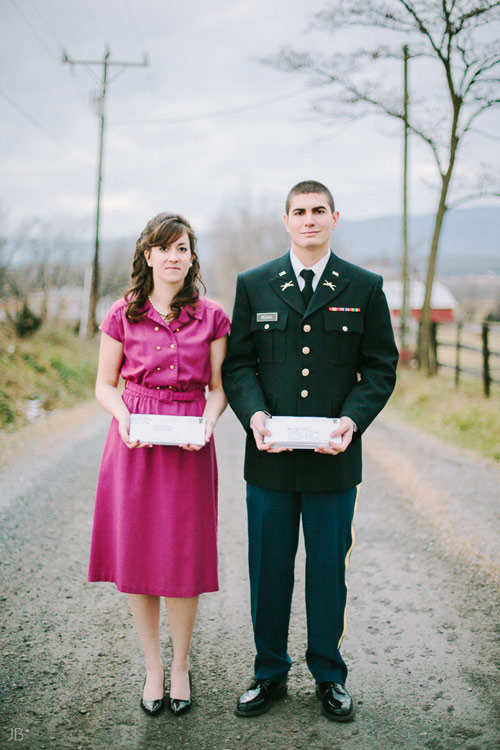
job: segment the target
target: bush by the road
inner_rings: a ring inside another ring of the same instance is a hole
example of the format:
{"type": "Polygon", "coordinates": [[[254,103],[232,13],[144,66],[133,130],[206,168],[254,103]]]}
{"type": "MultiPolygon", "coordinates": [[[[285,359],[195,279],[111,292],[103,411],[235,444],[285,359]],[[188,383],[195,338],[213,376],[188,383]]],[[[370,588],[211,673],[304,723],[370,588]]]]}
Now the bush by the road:
{"type": "Polygon", "coordinates": [[[20,338],[13,335],[11,328],[0,328],[0,429],[11,430],[55,409],[70,407],[93,396],[97,361],[98,337],[90,340],[79,338],[71,328],[45,325],[29,338],[20,338]]]}

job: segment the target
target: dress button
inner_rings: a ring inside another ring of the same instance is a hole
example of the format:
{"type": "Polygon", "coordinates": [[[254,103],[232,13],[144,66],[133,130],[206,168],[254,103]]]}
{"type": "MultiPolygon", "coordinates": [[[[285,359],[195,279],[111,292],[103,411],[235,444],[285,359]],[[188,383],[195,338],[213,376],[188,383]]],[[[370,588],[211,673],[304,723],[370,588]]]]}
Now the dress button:
{"type": "Polygon", "coordinates": [[[159,331],[159,327],[157,326],[156,325],[154,329],[156,332],[159,331]]]}
{"type": "Polygon", "coordinates": [[[308,391],[306,390],[302,390],[301,392],[301,396],[302,398],[306,398],[308,395],[308,391]]]}
{"type": "Polygon", "coordinates": [[[303,369],[302,370],[302,375],[304,376],[308,376],[310,371],[308,370],[310,369],[305,368],[303,369]]]}
{"type": "Polygon", "coordinates": [[[157,350],[159,350],[157,351],[161,350],[161,346],[157,346],[156,349],[157,350]]]}
{"type": "Polygon", "coordinates": [[[348,326],[343,326],[342,329],[345,332],[349,331],[348,330],[348,326]]]}
{"type": "Polygon", "coordinates": [[[267,331],[270,327],[269,323],[266,323],[264,326],[264,327],[267,331]]]}
{"type": "Polygon", "coordinates": [[[311,326],[309,324],[305,324],[303,327],[304,332],[310,332],[311,330],[311,326]]]}
{"type": "Polygon", "coordinates": [[[178,328],[176,329],[175,330],[176,333],[180,331],[180,328],[178,328]]]}
{"type": "Polygon", "coordinates": [[[310,348],[306,346],[305,345],[302,349],[302,353],[305,354],[309,354],[310,352],[310,348]]]}
{"type": "Polygon", "coordinates": [[[161,367],[157,367],[156,370],[159,371],[161,370],[161,367]]]}
{"type": "Polygon", "coordinates": [[[157,386],[156,389],[160,389],[160,386],[157,386]]]}
{"type": "Polygon", "coordinates": [[[174,349],[175,347],[174,343],[173,345],[172,343],[170,346],[170,349],[174,349]]]}
{"type": "Polygon", "coordinates": [[[170,368],[169,369],[173,370],[174,369],[174,365],[170,365],[170,368]]]}

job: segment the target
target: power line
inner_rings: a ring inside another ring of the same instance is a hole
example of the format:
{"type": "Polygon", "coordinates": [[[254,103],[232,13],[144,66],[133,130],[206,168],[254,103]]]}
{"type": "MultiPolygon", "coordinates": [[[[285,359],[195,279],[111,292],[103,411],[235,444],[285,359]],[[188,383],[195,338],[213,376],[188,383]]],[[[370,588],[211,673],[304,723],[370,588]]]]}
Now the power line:
{"type": "Polygon", "coordinates": [[[88,0],[82,0],[82,1],[93,24],[99,36],[106,42],[106,38],[98,22],[96,17],[92,11],[87,1],[88,0]]]}
{"type": "Polygon", "coordinates": [[[304,93],[307,89],[303,87],[302,88],[284,95],[271,97],[261,100],[236,107],[219,110],[213,112],[196,115],[181,117],[140,120],[131,121],[127,120],[114,121],[114,125],[159,124],[179,124],[218,118],[224,116],[241,113],[266,106],[275,102],[293,98],[304,93]]]}
{"type": "Polygon", "coordinates": [[[60,49],[64,45],[62,45],[59,39],[47,21],[45,17],[40,10],[32,0],[28,0],[30,4],[49,32],[55,42],[60,49]]]}
{"type": "Polygon", "coordinates": [[[26,24],[52,59],[56,59],[57,61],[57,56],[54,52],[48,45],[44,39],[40,35],[36,29],[31,23],[27,17],[14,0],[11,0],[12,5],[13,5],[26,24]]]}
{"type": "MultiPolygon", "coordinates": [[[[49,130],[7,94],[4,91],[0,90],[0,96],[14,109],[32,125],[59,147],[67,151],[68,147],[65,143],[52,134],[49,130]]],[[[90,166],[90,162],[83,159],[75,154],[72,156],[87,167],[90,166]]]]}

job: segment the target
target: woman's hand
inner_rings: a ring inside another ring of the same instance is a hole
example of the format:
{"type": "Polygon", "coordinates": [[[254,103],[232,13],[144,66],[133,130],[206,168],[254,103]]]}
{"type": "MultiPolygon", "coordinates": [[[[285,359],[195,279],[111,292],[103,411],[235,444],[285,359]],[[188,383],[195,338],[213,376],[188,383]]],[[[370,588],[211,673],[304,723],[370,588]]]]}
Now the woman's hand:
{"type": "Polygon", "coordinates": [[[118,423],[118,430],[122,441],[126,444],[129,449],[141,448],[146,447],[152,448],[153,446],[147,443],[141,443],[137,440],[130,443],[129,431],[130,433],[130,414],[122,416],[118,423]]]}

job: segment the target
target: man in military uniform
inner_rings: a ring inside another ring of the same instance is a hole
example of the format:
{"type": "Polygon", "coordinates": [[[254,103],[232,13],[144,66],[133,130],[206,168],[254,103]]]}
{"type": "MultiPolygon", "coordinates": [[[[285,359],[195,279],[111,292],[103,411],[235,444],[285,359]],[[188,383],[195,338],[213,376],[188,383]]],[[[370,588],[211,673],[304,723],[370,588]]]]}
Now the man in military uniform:
{"type": "Polygon", "coordinates": [[[354,716],[353,702],[345,687],[347,668],[339,652],[343,635],[346,600],[345,570],[352,543],[352,522],[361,475],[361,435],[384,406],[394,388],[397,353],[381,277],[337,257],[330,249],[330,237],[339,219],[329,188],[313,180],[297,184],[288,195],[284,222],[291,239],[291,250],[283,256],[239,275],[228,352],[223,368],[223,381],[228,400],[247,433],[245,463],[249,540],[249,562],[252,618],[256,649],[254,681],[238,700],[236,715],[253,716],[267,711],[275,700],[285,695],[291,660],[286,650],[300,517],[303,525],[306,555],[307,664],[314,678],[323,713],[331,720],[348,721],[354,716]],[[330,434],[342,440],[314,450],[283,450],[265,442],[267,417],[271,415],[341,417],[340,426],[330,434]]]}

